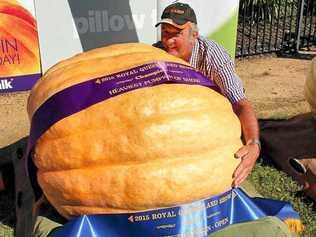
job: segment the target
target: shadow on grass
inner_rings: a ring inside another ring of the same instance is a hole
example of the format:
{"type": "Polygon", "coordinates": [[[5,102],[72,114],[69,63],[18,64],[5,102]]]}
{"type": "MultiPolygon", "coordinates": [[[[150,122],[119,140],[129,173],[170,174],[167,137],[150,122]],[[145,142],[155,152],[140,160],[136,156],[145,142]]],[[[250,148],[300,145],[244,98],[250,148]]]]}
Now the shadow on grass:
{"type": "Polygon", "coordinates": [[[251,183],[253,184],[258,192],[265,197],[290,202],[295,210],[300,214],[302,222],[306,228],[301,236],[306,237],[312,237],[316,236],[316,202],[305,194],[302,186],[295,181],[292,177],[288,175],[277,167],[271,158],[266,155],[261,155],[252,173],[249,178],[251,183]]]}
{"type": "Polygon", "coordinates": [[[16,222],[15,209],[15,197],[14,192],[15,194],[14,186],[8,185],[10,181],[14,180],[14,172],[13,165],[11,164],[7,164],[3,166],[2,166],[0,170],[2,174],[2,175],[7,178],[4,180],[5,186],[10,187],[3,191],[0,191],[0,223],[1,223],[7,226],[14,228],[16,222]]]}

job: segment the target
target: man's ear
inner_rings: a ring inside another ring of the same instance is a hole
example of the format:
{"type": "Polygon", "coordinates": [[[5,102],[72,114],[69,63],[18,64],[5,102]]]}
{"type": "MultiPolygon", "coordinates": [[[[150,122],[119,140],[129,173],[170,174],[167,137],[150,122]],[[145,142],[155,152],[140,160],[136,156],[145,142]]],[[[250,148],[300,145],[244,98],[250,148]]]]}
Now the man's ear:
{"type": "Polygon", "coordinates": [[[198,37],[199,33],[195,31],[193,32],[192,33],[191,37],[191,41],[193,44],[198,37]]]}
{"type": "Polygon", "coordinates": [[[194,33],[193,31],[193,37],[194,39],[198,38],[199,34],[196,30],[194,33]]]}

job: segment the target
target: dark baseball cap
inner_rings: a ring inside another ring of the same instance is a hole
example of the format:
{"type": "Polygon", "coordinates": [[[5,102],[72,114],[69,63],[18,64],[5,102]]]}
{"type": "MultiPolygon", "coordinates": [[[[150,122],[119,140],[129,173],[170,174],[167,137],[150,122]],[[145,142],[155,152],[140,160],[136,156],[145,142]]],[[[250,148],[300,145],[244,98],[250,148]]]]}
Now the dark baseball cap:
{"type": "Polygon", "coordinates": [[[194,11],[189,5],[184,3],[177,2],[175,3],[170,5],[165,8],[161,16],[161,21],[160,21],[154,26],[156,27],[161,24],[164,23],[170,24],[178,28],[183,29],[185,26],[187,22],[191,22],[197,24],[196,16],[194,11]]]}

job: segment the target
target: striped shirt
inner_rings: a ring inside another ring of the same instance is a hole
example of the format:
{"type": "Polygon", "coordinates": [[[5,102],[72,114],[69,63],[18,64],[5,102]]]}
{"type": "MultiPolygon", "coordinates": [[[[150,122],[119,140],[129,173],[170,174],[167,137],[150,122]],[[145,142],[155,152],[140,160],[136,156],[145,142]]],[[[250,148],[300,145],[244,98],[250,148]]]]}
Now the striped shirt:
{"type": "Polygon", "coordinates": [[[203,74],[207,77],[213,79],[216,84],[220,87],[222,94],[228,98],[231,103],[237,102],[245,98],[245,96],[241,80],[236,73],[234,68],[234,64],[230,57],[224,48],[215,42],[207,39],[203,37],[199,36],[196,41],[192,51],[190,62],[191,66],[197,69],[203,74]]]}

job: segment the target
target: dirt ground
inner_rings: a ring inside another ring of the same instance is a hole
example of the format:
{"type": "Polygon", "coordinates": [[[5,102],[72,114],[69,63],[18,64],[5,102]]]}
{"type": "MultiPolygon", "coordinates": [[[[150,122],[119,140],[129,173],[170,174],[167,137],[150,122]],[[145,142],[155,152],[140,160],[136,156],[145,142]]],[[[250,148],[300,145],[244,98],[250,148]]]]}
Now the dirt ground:
{"type": "MultiPolygon", "coordinates": [[[[244,84],[247,97],[252,103],[259,118],[280,118],[291,117],[309,111],[309,107],[304,99],[303,90],[305,75],[311,62],[307,60],[285,59],[269,56],[256,58],[236,60],[236,69],[244,84]]],[[[26,105],[29,92],[21,92],[9,94],[0,94],[0,148],[10,144],[27,135],[29,130],[29,123],[26,111],[26,105]]]]}
{"type": "Polygon", "coordinates": [[[304,97],[303,91],[306,75],[309,69],[311,62],[310,60],[304,60],[280,58],[269,56],[270,57],[265,57],[237,60],[236,63],[236,69],[244,84],[246,95],[253,105],[257,114],[258,118],[288,118],[303,113],[309,112],[310,110],[309,106],[304,97]]]}

